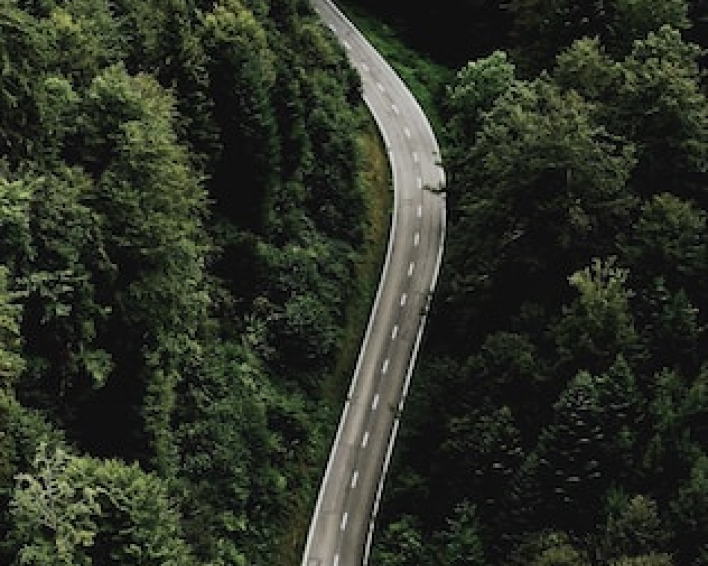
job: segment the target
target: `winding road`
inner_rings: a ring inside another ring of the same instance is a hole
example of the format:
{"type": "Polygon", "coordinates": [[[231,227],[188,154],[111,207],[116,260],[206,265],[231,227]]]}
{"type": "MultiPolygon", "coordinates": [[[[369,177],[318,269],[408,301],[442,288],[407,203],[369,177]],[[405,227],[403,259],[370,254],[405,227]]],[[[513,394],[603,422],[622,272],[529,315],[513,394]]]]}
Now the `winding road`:
{"type": "Polygon", "coordinates": [[[346,50],[351,63],[361,74],[364,100],[379,126],[389,155],[395,197],[389,243],[381,279],[356,367],[316,502],[301,566],[360,566],[368,561],[376,515],[399,424],[399,418],[407,393],[441,262],[445,230],[445,204],[443,194],[429,190],[444,186],[444,173],[440,165],[439,147],[427,118],[401,79],[330,0],[311,0],[312,5],[346,50]]]}

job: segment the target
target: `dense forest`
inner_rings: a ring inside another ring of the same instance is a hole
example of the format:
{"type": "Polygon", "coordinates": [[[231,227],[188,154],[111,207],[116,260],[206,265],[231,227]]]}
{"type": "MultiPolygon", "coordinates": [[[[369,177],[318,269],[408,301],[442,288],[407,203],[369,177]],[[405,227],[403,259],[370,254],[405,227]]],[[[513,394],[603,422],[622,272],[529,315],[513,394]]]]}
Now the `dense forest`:
{"type": "Polygon", "coordinates": [[[415,375],[381,515],[373,563],[377,566],[699,566],[708,564],[708,196],[708,103],[702,71],[707,5],[681,0],[512,0],[507,3],[448,0],[404,10],[401,2],[376,3],[360,0],[417,46],[456,70],[455,78],[440,95],[450,222],[446,253],[421,365],[415,375]],[[436,13],[455,33],[435,34],[436,13]]]}
{"type": "Polygon", "coordinates": [[[321,398],[336,358],[365,234],[361,134],[369,125],[359,97],[360,85],[343,52],[303,0],[0,0],[0,565],[274,565],[298,504],[309,506],[308,473],[318,480],[333,418],[321,398]]]}

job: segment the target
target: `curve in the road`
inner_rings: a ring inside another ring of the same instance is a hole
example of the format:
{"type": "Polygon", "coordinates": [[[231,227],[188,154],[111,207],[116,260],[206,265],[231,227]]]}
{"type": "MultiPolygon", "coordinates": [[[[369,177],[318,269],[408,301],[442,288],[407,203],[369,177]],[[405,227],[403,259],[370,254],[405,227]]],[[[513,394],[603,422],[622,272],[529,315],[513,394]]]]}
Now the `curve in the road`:
{"type": "Polygon", "coordinates": [[[445,204],[443,194],[429,189],[443,187],[444,178],[437,141],[425,114],[402,80],[330,0],[312,0],[312,5],[346,49],[351,63],[361,75],[364,100],[377,123],[388,151],[394,186],[394,208],[387,252],[379,286],[356,367],[319,491],[303,555],[302,566],[359,566],[367,563],[380,499],[399,425],[399,417],[408,391],[426,320],[429,303],[439,274],[445,233],[445,204]]]}

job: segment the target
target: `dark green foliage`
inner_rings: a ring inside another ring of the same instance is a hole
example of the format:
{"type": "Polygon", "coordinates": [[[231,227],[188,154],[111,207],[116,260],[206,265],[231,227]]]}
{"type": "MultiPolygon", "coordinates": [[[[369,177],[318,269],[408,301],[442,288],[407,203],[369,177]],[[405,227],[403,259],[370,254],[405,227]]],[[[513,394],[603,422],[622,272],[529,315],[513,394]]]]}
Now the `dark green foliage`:
{"type": "Polygon", "coordinates": [[[706,315],[708,311],[706,234],[708,119],[701,66],[700,33],[702,3],[671,2],[518,0],[507,4],[511,34],[499,36],[491,51],[463,66],[441,102],[447,125],[446,165],[449,218],[447,247],[437,299],[433,304],[430,339],[408,407],[406,427],[387,502],[383,507],[381,549],[390,549],[389,530],[407,516],[408,531],[430,542],[419,562],[454,564],[457,558],[446,554],[447,540],[439,535],[460,503],[473,507],[481,555],[492,565],[699,565],[708,558],[704,510],[708,397],[706,393],[706,315]]]}
{"type": "Polygon", "coordinates": [[[0,420],[0,540],[1,564],[269,564],[295,509],[313,490],[306,473],[328,441],[328,409],[322,401],[322,382],[333,366],[363,232],[358,137],[363,124],[358,81],[344,54],[304,2],[137,0],[8,0],[0,3],[0,420]],[[41,504],[57,487],[61,513],[49,521],[41,504]],[[72,444],[56,450],[59,434],[72,444]],[[37,465],[32,469],[33,455],[44,440],[37,465]],[[14,488],[14,516],[8,511],[14,488]]]}
{"type": "Polygon", "coordinates": [[[658,513],[658,507],[655,501],[649,498],[639,495],[628,497],[623,494],[619,494],[615,509],[611,510],[606,527],[604,544],[606,553],[605,560],[619,560],[621,564],[622,557],[658,556],[667,548],[668,542],[667,533],[658,513]]]}
{"type": "Polygon", "coordinates": [[[434,557],[433,563],[448,566],[485,566],[484,550],[479,533],[480,527],[474,509],[470,504],[463,502],[454,509],[453,516],[448,520],[446,529],[438,534],[437,543],[441,545],[443,552],[434,557]]]}

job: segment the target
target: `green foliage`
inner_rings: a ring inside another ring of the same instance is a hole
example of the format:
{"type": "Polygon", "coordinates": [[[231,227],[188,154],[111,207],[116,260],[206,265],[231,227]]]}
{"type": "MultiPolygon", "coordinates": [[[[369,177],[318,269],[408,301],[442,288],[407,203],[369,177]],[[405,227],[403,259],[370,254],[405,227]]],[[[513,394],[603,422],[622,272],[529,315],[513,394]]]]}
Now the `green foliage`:
{"type": "Polygon", "coordinates": [[[577,548],[570,536],[566,533],[554,531],[544,531],[527,537],[510,559],[509,564],[515,566],[525,564],[531,564],[535,566],[588,566],[590,562],[586,554],[577,548]]]}
{"type": "Polygon", "coordinates": [[[407,515],[401,517],[396,521],[387,526],[382,535],[382,541],[374,558],[377,564],[384,566],[412,566],[420,563],[424,558],[425,547],[415,518],[407,515]]]}
{"type": "MultiPolygon", "coordinates": [[[[508,26],[487,51],[462,67],[440,101],[447,121],[448,238],[438,300],[434,304],[418,387],[408,402],[408,426],[384,512],[384,530],[405,515],[421,536],[438,532],[462,497],[475,509],[483,555],[489,563],[505,565],[550,564],[660,565],[704,563],[708,556],[701,508],[706,447],[706,266],[706,139],[708,128],[701,48],[704,10],[701,2],[518,0],[505,4],[508,26]]],[[[422,562],[455,561],[434,537],[422,562]]],[[[491,12],[479,22],[496,30],[497,18],[491,12]]],[[[410,25],[416,16],[405,15],[400,26],[410,25]]]]}
{"type": "Polygon", "coordinates": [[[57,445],[61,440],[61,434],[50,426],[40,414],[22,406],[15,397],[3,388],[0,392],[0,532],[0,559],[4,563],[11,563],[15,554],[10,534],[13,522],[10,512],[10,502],[15,485],[15,475],[29,469],[36,455],[36,448],[41,443],[46,443],[51,446],[57,445]]]}
{"type": "Polygon", "coordinates": [[[442,553],[435,555],[435,563],[447,566],[484,566],[488,563],[484,558],[484,552],[479,533],[480,528],[475,513],[475,509],[470,504],[463,502],[454,509],[453,516],[448,520],[446,529],[438,535],[442,553]]]}
{"type": "MultiPolygon", "coordinates": [[[[502,304],[502,313],[518,309],[516,286],[519,280],[524,280],[525,298],[537,301],[557,296],[559,277],[588,261],[590,255],[607,247],[615,230],[627,221],[634,202],[626,187],[633,163],[631,146],[622,143],[593,121],[590,106],[574,92],[563,92],[544,77],[531,83],[517,83],[498,99],[491,111],[485,115],[484,125],[469,149],[454,166],[448,188],[450,205],[453,209],[452,221],[459,236],[450,238],[447,284],[453,295],[453,306],[463,313],[471,311],[470,305],[491,304],[492,296],[502,304]],[[455,301],[463,301],[467,306],[459,306],[455,301]]],[[[484,313],[492,318],[499,314],[484,313]]]]}
{"type": "Polygon", "coordinates": [[[635,191],[647,195],[669,191],[678,196],[689,196],[703,202],[702,189],[695,185],[706,168],[706,130],[708,122],[705,97],[701,90],[697,58],[700,51],[698,46],[684,40],[679,31],[669,26],[663,26],[647,35],[637,38],[629,52],[622,58],[609,56],[604,45],[596,40],[579,40],[558,56],[554,74],[565,87],[577,90],[589,100],[595,102],[595,112],[610,132],[623,136],[634,144],[637,150],[637,166],[633,173],[632,185],[635,191]]]}
{"type": "Polygon", "coordinates": [[[305,2],[159,0],[148,4],[133,0],[16,0],[0,3],[0,318],[0,444],[4,456],[0,474],[0,540],[0,563],[16,562],[18,549],[26,543],[21,559],[27,564],[192,564],[191,549],[201,564],[269,563],[294,510],[311,491],[315,477],[303,480],[328,438],[324,421],[332,415],[320,403],[323,378],[333,365],[363,233],[358,134],[362,123],[357,74],[305,2]],[[55,452],[53,440],[32,470],[32,456],[49,429],[28,407],[36,408],[72,441],[72,452],[55,452]],[[63,514],[48,526],[38,502],[56,487],[63,514]],[[8,513],[13,477],[20,473],[15,516],[8,513]],[[142,469],[114,460],[137,461],[142,469]]]}
{"type": "Polygon", "coordinates": [[[563,365],[570,364],[573,369],[604,370],[620,355],[631,357],[637,343],[637,335],[629,306],[632,293],[626,286],[628,271],[615,266],[613,258],[605,262],[596,258],[591,266],[575,273],[569,278],[569,282],[577,291],[579,295],[570,307],[566,308],[555,332],[559,358],[558,363],[563,365]]]}
{"type": "Polygon", "coordinates": [[[178,565],[194,564],[188,547],[182,538],[179,518],[168,498],[166,485],[162,480],[143,472],[135,465],[129,466],[114,460],[102,461],[74,456],[59,448],[49,452],[45,444],[40,444],[32,472],[18,475],[16,488],[11,505],[16,520],[14,537],[17,541],[19,564],[58,564],[74,565],[135,563],[148,566],[168,563],[178,565]]]}
{"type": "Polygon", "coordinates": [[[527,72],[533,73],[550,67],[556,54],[571,45],[575,40],[598,37],[616,55],[626,55],[631,48],[633,40],[641,40],[649,33],[658,31],[662,26],[670,26],[676,29],[685,29],[688,25],[688,6],[685,0],[654,0],[650,1],[618,0],[603,2],[596,0],[584,0],[579,2],[543,0],[514,0],[509,7],[512,17],[512,41],[516,47],[515,55],[527,72]]]}
{"type": "Polygon", "coordinates": [[[26,157],[31,153],[38,130],[38,111],[36,101],[33,95],[37,79],[42,76],[45,66],[47,48],[46,41],[37,24],[30,16],[8,2],[3,2],[0,8],[0,61],[3,71],[0,86],[0,154],[9,157],[14,163],[26,157]]]}
{"type": "Polygon", "coordinates": [[[708,505],[708,459],[705,455],[701,454],[694,463],[687,481],[680,487],[677,497],[671,503],[672,518],[675,523],[676,543],[679,559],[686,562],[699,563],[708,554],[708,536],[706,532],[708,505]]]}
{"type": "Polygon", "coordinates": [[[513,84],[515,80],[515,68],[504,51],[496,51],[488,57],[470,62],[458,72],[454,84],[450,87],[446,97],[450,119],[449,125],[455,137],[460,141],[472,138],[483,121],[483,114],[491,110],[496,100],[506,92],[513,84]]]}
{"type": "Polygon", "coordinates": [[[13,513],[16,519],[17,538],[23,543],[19,555],[19,564],[91,564],[90,559],[82,552],[82,547],[94,546],[97,528],[91,517],[100,513],[96,490],[88,486],[76,487],[65,477],[72,458],[63,450],[58,448],[53,454],[48,454],[46,445],[41,443],[34,461],[35,475],[21,474],[17,476],[18,486],[12,501],[13,513]],[[49,536],[40,536],[43,530],[50,532],[49,536]]]}
{"type": "Polygon", "coordinates": [[[608,557],[622,564],[626,561],[630,563],[632,559],[637,560],[641,556],[669,556],[660,554],[666,547],[668,542],[666,530],[660,519],[656,502],[649,498],[639,495],[624,499],[620,508],[608,517],[605,546],[608,557]],[[635,557],[630,559],[626,557],[635,557]]]}
{"type": "Polygon", "coordinates": [[[20,308],[16,301],[17,297],[8,289],[8,269],[0,266],[0,387],[7,388],[14,383],[24,369],[25,364],[20,352],[21,341],[22,337],[19,318],[20,308]]]}

